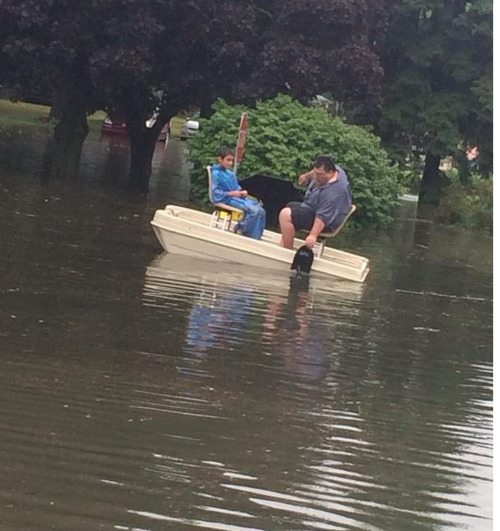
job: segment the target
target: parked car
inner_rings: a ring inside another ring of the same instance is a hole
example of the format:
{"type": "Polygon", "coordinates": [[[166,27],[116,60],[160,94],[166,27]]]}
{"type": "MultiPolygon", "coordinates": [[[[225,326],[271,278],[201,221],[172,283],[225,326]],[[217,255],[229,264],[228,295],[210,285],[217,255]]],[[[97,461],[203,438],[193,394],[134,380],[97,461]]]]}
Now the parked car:
{"type": "Polygon", "coordinates": [[[108,135],[127,135],[126,122],[122,119],[115,117],[113,120],[109,115],[104,118],[101,128],[101,134],[108,135]]]}
{"type": "Polygon", "coordinates": [[[158,141],[164,141],[166,145],[165,146],[165,150],[170,138],[170,122],[169,123],[168,121],[162,129],[158,138],[158,141]]]}
{"type": "MultiPolygon", "coordinates": [[[[125,120],[119,117],[114,117],[113,119],[108,115],[104,120],[101,129],[101,134],[106,135],[120,135],[127,136],[127,125],[125,120]]],[[[170,137],[170,122],[167,122],[162,129],[158,138],[158,141],[163,141],[167,144],[170,137]]],[[[146,127],[151,128],[156,121],[156,116],[154,115],[145,122],[146,127]]]]}
{"type": "Polygon", "coordinates": [[[197,133],[199,129],[199,120],[198,122],[199,114],[194,116],[186,119],[185,123],[181,126],[180,133],[180,140],[186,140],[193,137],[197,133]]]}

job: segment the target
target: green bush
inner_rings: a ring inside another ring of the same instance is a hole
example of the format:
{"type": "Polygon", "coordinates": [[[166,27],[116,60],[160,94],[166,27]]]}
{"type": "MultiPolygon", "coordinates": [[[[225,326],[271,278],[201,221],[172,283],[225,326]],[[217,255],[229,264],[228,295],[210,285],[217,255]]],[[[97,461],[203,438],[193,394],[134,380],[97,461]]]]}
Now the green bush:
{"type": "Polygon", "coordinates": [[[403,192],[413,194],[418,194],[422,178],[424,166],[424,157],[419,153],[415,152],[411,152],[404,156],[390,157],[397,163],[399,170],[399,174],[398,181],[403,192]]]}
{"type": "Polygon", "coordinates": [[[349,175],[354,201],[358,209],[355,216],[356,224],[381,224],[391,221],[391,210],[395,206],[399,189],[397,168],[392,165],[386,152],[381,148],[379,138],[362,127],[349,125],[340,119],[330,116],[324,109],[304,106],[288,96],[280,95],[274,99],[261,102],[251,109],[240,106],[231,106],[220,100],[214,104],[214,113],[209,120],[201,120],[199,133],[191,142],[188,158],[195,164],[191,176],[192,197],[197,200],[208,203],[207,184],[205,166],[214,162],[220,146],[235,146],[241,114],[246,111],[250,117],[244,160],[237,170],[240,179],[257,174],[266,174],[278,176],[295,184],[299,175],[311,169],[315,156],[323,154],[332,154],[349,175]]]}
{"type": "Polygon", "coordinates": [[[450,169],[445,171],[445,173],[449,180],[453,183],[457,183],[460,181],[459,178],[459,172],[457,168],[452,168],[450,169]]]}
{"type": "Polygon", "coordinates": [[[468,229],[485,230],[493,233],[493,181],[475,177],[470,186],[465,186],[457,182],[452,183],[445,191],[436,214],[436,221],[448,224],[455,224],[468,229]]]}

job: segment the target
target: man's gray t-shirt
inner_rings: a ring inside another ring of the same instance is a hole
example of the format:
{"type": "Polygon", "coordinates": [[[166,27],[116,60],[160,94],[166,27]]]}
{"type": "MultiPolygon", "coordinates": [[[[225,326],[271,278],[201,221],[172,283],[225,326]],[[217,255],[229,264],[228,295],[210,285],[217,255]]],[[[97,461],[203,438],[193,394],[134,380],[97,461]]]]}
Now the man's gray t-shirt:
{"type": "Polygon", "coordinates": [[[327,183],[322,186],[316,186],[315,179],[312,179],[306,192],[302,205],[315,213],[315,216],[322,220],[325,224],[325,230],[335,230],[342,222],[350,210],[352,203],[352,198],[349,183],[345,171],[337,165],[338,178],[335,182],[327,183]]]}

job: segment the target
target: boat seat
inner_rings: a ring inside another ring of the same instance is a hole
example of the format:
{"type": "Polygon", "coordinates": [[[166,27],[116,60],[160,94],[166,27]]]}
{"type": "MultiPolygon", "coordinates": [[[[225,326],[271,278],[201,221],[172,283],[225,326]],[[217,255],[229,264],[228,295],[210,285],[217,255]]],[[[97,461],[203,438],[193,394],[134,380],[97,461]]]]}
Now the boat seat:
{"type": "Polygon", "coordinates": [[[350,210],[340,225],[333,231],[328,231],[322,232],[319,236],[315,245],[314,244],[313,252],[315,257],[320,258],[323,254],[325,246],[327,239],[337,236],[345,224],[351,216],[356,210],[356,206],[352,203],[350,210]]]}
{"type": "Polygon", "coordinates": [[[206,167],[208,178],[208,193],[211,203],[215,206],[215,210],[212,214],[210,223],[210,227],[220,228],[223,230],[231,230],[231,226],[233,222],[237,222],[243,218],[244,211],[238,208],[222,203],[213,201],[212,190],[212,181],[211,166],[206,167]]]}

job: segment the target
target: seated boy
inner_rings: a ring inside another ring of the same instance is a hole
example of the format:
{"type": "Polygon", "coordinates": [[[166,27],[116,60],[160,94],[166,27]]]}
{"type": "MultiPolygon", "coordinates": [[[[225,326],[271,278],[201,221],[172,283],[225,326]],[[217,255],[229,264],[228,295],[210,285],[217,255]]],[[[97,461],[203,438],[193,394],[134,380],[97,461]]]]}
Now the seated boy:
{"type": "Polygon", "coordinates": [[[255,239],[261,239],[265,227],[266,219],[266,212],[257,200],[248,196],[248,192],[242,189],[239,183],[235,173],[232,169],[234,164],[234,150],[225,147],[220,149],[217,158],[217,163],[211,166],[212,182],[212,198],[215,203],[223,203],[240,209],[244,211],[244,217],[238,224],[235,231],[255,239]]]}

